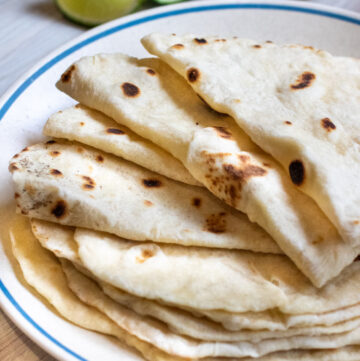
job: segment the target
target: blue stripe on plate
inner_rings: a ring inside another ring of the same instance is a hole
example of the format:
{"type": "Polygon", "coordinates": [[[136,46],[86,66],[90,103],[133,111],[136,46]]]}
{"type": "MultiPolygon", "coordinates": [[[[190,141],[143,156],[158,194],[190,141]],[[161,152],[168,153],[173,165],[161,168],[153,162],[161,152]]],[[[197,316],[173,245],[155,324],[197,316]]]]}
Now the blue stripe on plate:
{"type": "MultiPolygon", "coordinates": [[[[338,14],[323,10],[305,8],[289,5],[263,4],[250,3],[248,4],[234,4],[208,5],[170,11],[159,14],[148,16],[122,24],[106,30],[90,37],[74,45],[53,58],[36,71],[21,84],[8,99],[0,110],[0,122],[6,113],[19,96],[37,79],[49,69],[61,60],[65,58],[69,55],[83,47],[100,39],[125,29],[141,24],[163,18],[190,13],[209,11],[236,9],[262,9],[300,12],[333,18],[358,25],[360,25],[360,19],[349,16],[338,14]]],[[[12,296],[0,279],[0,288],[6,297],[23,316],[29,322],[41,333],[56,345],[79,360],[86,361],[85,359],[62,344],[44,330],[24,311],[12,296]]]]}
{"type": "Polygon", "coordinates": [[[27,321],[32,325],[41,333],[45,336],[51,341],[58,346],[68,353],[73,356],[77,359],[81,361],[87,361],[87,360],[68,348],[58,341],[37,324],[23,309],[17,302],[10,293],[1,280],[0,281],[0,289],[7,298],[12,304],[27,321]]]}

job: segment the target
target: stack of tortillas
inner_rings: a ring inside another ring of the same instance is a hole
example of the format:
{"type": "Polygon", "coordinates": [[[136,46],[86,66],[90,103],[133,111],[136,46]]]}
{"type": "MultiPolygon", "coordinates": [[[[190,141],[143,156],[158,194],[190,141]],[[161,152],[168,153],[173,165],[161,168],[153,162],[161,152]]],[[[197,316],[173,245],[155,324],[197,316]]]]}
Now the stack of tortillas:
{"type": "Polygon", "coordinates": [[[67,319],[84,328],[115,336],[136,348],[149,360],[308,360],[339,361],[360,360],[360,262],[354,261],[360,252],[360,63],[358,59],[342,58],[308,47],[190,35],[182,36],[153,34],[143,39],[144,48],[160,58],[138,59],[120,54],[99,55],[82,58],[66,70],[56,86],[81,104],[50,116],[43,133],[55,140],[27,147],[10,162],[18,212],[30,218],[20,217],[11,231],[14,253],[28,282],[67,319]]]}

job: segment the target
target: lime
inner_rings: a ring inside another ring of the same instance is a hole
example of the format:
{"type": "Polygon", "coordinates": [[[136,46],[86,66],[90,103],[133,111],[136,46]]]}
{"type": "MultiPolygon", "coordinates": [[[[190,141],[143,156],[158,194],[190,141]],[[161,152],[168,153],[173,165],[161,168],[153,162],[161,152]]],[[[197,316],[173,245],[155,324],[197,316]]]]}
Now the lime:
{"type": "Polygon", "coordinates": [[[75,22],[88,26],[94,26],[132,12],[142,3],[142,0],[55,0],[57,5],[60,10],[66,17],[75,22]]]}

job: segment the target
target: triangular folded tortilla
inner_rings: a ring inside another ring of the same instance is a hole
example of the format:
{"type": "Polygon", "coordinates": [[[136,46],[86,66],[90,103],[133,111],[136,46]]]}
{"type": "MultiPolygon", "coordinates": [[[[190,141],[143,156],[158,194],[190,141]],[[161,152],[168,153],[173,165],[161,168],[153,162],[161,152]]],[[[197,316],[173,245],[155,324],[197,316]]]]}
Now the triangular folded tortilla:
{"type": "Polygon", "coordinates": [[[239,128],[230,117],[213,111],[198,97],[178,74],[158,59],[146,59],[140,60],[119,54],[113,54],[83,58],[68,69],[57,84],[59,88],[82,103],[105,113],[119,123],[127,126],[135,132],[157,144],[182,161],[192,175],[218,197],[234,207],[246,213],[250,219],[264,228],[274,239],[282,249],[311,280],[317,287],[334,277],[356,257],[358,250],[343,242],[335,228],[312,199],[295,188],[280,165],[253,143],[239,128]]]}
{"type": "Polygon", "coordinates": [[[231,115],[252,140],[281,163],[295,186],[312,197],[337,228],[343,238],[355,247],[360,245],[360,189],[359,185],[360,171],[360,100],[360,61],[356,59],[335,57],[324,51],[297,45],[277,45],[270,42],[260,43],[254,41],[234,38],[223,39],[190,35],[180,36],[153,34],[143,38],[142,43],[149,52],[160,57],[184,77],[197,93],[201,95],[215,110],[231,115]]]}
{"type": "Polygon", "coordinates": [[[14,157],[10,167],[15,185],[17,211],[25,215],[72,226],[78,226],[116,234],[121,237],[140,241],[153,240],[158,242],[177,243],[189,246],[195,246],[245,249],[262,252],[281,253],[277,245],[266,232],[254,223],[250,222],[244,214],[224,204],[204,188],[184,184],[159,175],[125,160],[76,143],[53,141],[43,144],[33,145],[14,157]]]}

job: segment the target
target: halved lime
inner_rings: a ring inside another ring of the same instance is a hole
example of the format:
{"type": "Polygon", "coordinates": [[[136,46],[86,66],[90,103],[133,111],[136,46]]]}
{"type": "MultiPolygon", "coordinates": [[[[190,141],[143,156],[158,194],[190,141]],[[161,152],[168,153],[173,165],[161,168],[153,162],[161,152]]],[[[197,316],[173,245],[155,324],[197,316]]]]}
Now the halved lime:
{"type": "Polygon", "coordinates": [[[55,0],[57,5],[62,13],[68,18],[73,21],[88,26],[94,26],[119,17],[134,11],[142,2],[142,0],[55,0]]]}

